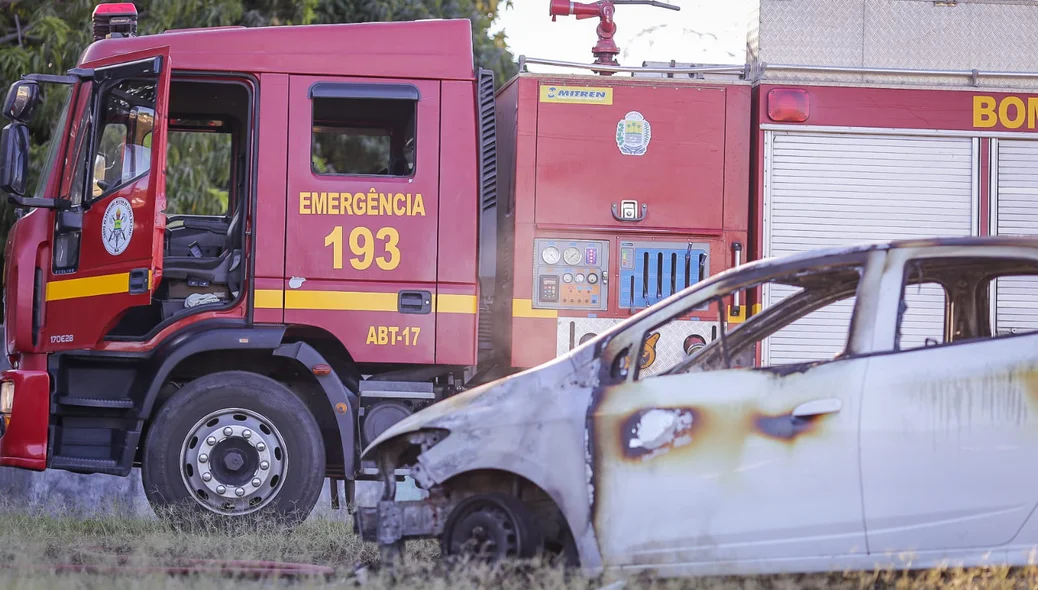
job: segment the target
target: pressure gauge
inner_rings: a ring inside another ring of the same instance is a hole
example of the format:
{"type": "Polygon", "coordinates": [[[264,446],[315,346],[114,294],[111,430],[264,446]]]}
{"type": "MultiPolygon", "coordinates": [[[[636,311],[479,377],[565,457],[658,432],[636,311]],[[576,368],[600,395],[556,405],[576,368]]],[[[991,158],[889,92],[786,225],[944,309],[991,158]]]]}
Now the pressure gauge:
{"type": "Polygon", "coordinates": [[[575,281],[579,284],[584,282],[585,278],[584,274],[578,273],[575,277],[575,281]]]}
{"type": "Polygon", "coordinates": [[[576,265],[580,263],[582,259],[581,252],[575,247],[570,247],[565,250],[564,255],[564,259],[567,265],[576,265]]]}
{"type": "Polygon", "coordinates": [[[560,259],[560,252],[555,246],[549,246],[542,251],[542,259],[546,264],[550,265],[554,265],[558,263],[560,259]]]}
{"type": "Polygon", "coordinates": [[[587,277],[587,279],[588,283],[593,284],[599,283],[598,282],[598,276],[595,272],[590,272],[587,277]]]}
{"type": "Polygon", "coordinates": [[[573,276],[569,273],[565,273],[563,276],[563,282],[566,283],[571,283],[573,280],[573,276]]]}

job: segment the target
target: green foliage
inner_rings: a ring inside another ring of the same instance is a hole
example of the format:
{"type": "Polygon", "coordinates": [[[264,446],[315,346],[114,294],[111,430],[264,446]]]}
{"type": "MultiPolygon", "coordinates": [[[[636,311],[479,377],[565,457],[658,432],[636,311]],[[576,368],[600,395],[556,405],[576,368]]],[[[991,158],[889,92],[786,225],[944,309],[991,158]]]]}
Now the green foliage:
{"type": "MultiPolygon", "coordinates": [[[[492,36],[488,32],[498,13],[510,0],[137,0],[140,34],[152,34],[171,29],[239,25],[254,27],[300,24],[365,22],[433,18],[469,18],[473,24],[473,45],[477,66],[494,70],[499,84],[516,73],[503,33],[492,36]]],[[[78,59],[92,39],[91,14],[98,0],[0,0],[0,92],[5,93],[10,84],[28,73],[60,74],[75,66],[78,59]]],[[[170,139],[167,186],[172,211],[203,213],[225,210],[228,185],[225,146],[212,137],[170,139]]],[[[30,188],[34,185],[68,89],[46,84],[44,101],[30,126],[32,142],[30,188]]],[[[7,232],[14,220],[13,208],[3,204],[0,208],[0,257],[7,232]]]]}

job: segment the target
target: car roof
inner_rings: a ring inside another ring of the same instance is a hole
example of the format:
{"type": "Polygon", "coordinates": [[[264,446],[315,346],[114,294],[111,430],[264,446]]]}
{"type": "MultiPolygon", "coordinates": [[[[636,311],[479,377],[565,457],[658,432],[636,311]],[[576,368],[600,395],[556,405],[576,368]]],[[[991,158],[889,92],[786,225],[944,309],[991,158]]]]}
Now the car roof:
{"type": "Polygon", "coordinates": [[[762,266],[779,265],[784,266],[790,263],[813,261],[833,257],[841,257],[865,252],[883,250],[941,248],[945,247],[966,248],[972,247],[981,248],[1002,247],[1019,248],[1034,248],[1038,256],[1038,236],[966,236],[964,237],[940,237],[896,240],[865,242],[843,246],[813,249],[797,253],[767,258],[745,264],[737,268],[742,269],[757,265],[762,266]]]}

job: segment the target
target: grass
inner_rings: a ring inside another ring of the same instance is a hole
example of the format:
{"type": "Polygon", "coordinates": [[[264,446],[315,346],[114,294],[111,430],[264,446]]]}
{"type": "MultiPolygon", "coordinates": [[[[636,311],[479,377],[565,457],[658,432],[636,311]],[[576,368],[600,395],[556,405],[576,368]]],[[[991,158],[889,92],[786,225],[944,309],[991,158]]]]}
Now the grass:
{"type": "Polygon", "coordinates": [[[343,511],[341,521],[313,519],[289,533],[270,525],[247,531],[228,531],[212,527],[194,531],[179,529],[164,519],[148,519],[112,513],[108,515],[84,517],[72,514],[59,517],[0,510],[0,563],[10,566],[0,570],[0,588],[25,589],[104,589],[141,588],[214,590],[220,588],[426,588],[433,590],[491,588],[517,590],[650,588],[654,589],[701,588],[717,589],[872,588],[1038,588],[1038,568],[947,569],[910,573],[896,571],[796,576],[766,576],[739,578],[706,578],[664,581],[645,576],[629,577],[622,586],[615,575],[594,579],[547,564],[506,564],[494,567],[471,564],[449,568],[442,565],[434,542],[409,543],[403,566],[394,569],[378,568],[378,550],[355,537],[343,511]],[[334,575],[289,580],[236,578],[218,574],[175,576],[159,573],[92,573],[56,571],[57,567],[70,564],[94,564],[104,566],[156,567],[180,563],[187,559],[258,560],[315,564],[334,567],[334,575]]]}

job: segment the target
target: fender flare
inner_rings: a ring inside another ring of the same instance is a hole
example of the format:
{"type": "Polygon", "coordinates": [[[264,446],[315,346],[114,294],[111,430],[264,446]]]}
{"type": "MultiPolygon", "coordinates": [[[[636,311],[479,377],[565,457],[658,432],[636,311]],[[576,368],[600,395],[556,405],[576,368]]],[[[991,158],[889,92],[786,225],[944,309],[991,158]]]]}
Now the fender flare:
{"type": "MultiPolygon", "coordinates": [[[[356,424],[359,405],[357,396],[344,385],[333,371],[323,376],[314,375],[325,394],[333,410],[340,437],[340,443],[342,447],[345,476],[347,480],[355,480],[356,450],[356,424]]],[[[306,367],[311,374],[314,366],[327,363],[322,355],[305,342],[301,341],[280,345],[273,351],[273,355],[293,359],[306,367]]]]}
{"type": "Polygon", "coordinates": [[[150,417],[160,390],[175,367],[187,358],[199,353],[222,350],[264,350],[273,351],[280,345],[285,331],[285,327],[245,327],[239,323],[217,327],[208,324],[196,329],[188,328],[168,338],[164,344],[154,352],[149,361],[152,369],[140,372],[147,381],[147,390],[141,406],[140,414],[141,418],[150,417]]]}

